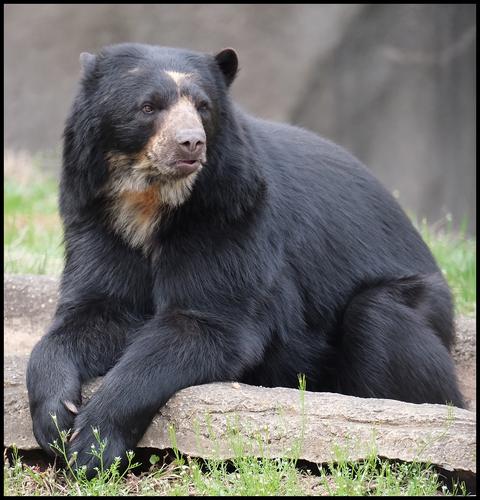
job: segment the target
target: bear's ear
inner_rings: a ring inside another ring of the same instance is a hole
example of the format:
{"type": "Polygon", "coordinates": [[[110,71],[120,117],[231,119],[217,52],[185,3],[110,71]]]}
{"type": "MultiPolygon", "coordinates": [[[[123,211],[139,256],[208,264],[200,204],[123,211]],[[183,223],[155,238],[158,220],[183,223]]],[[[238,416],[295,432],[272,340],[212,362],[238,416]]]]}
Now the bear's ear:
{"type": "Polygon", "coordinates": [[[96,59],[95,55],[86,52],[82,52],[79,57],[81,68],[81,74],[82,76],[86,76],[90,74],[93,70],[95,66],[96,60],[96,59]]]}
{"type": "Polygon", "coordinates": [[[228,87],[233,81],[237,73],[238,67],[238,58],[237,54],[234,49],[230,48],[225,48],[215,55],[215,59],[217,63],[225,78],[228,87]]]}

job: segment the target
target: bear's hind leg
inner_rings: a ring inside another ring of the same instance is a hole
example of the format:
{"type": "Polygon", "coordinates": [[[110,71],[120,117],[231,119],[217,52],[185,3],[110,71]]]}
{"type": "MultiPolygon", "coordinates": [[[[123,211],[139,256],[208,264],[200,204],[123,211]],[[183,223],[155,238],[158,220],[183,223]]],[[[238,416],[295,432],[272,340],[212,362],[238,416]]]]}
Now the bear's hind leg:
{"type": "Polygon", "coordinates": [[[453,337],[453,323],[448,289],[444,283],[432,276],[424,277],[416,276],[381,282],[364,289],[350,300],[342,318],[339,360],[337,376],[337,390],[341,393],[363,397],[387,398],[416,403],[451,403],[458,407],[465,407],[456,379],[454,363],[449,352],[453,337]]]}

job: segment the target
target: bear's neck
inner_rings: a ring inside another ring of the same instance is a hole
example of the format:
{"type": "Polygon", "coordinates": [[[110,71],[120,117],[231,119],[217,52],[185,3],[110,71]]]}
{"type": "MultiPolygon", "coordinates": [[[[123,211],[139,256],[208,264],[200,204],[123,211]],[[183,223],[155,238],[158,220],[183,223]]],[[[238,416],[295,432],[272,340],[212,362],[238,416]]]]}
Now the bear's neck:
{"type": "Polygon", "coordinates": [[[214,145],[210,149],[207,164],[197,180],[190,197],[184,208],[189,212],[208,213],[217,222],[235,221],[246,215],[266,198],[266,184],[261,167],[254,153],[251,140],[247,126],[243,124],[242,116],[236,113],[220,127],[220,132],[214,145]]]}

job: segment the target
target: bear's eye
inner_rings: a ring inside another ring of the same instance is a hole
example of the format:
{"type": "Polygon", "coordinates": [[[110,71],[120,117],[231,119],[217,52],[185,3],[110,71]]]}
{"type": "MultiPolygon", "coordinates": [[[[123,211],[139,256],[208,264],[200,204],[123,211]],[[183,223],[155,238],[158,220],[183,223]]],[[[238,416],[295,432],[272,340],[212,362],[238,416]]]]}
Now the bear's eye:
{"type": "Polygon", "coordinates": [[[200,112],[205,112],[209,111],[210,107],[209,103],[206,101],[201,101],[197,106],[197,110],[200,112]]]}
{"type": "Polygon", "coordinates": [[[142,111],[147,114],[150,114],[154,112],[154,109],[152,105],[147,103],[145,103],[142,107],[142,111]]]}

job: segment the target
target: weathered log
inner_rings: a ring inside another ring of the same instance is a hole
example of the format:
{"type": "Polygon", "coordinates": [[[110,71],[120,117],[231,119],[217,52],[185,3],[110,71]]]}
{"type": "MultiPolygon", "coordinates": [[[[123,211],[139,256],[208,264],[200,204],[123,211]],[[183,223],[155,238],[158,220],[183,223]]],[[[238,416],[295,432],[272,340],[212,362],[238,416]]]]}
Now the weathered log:
{"type": "Polygon", "coordinates": [[[58,279],[53,277],[34,275],[4,275],[4,343],[5,353],[14,355],[29,354],[35,344],[45,332],[54,314],[58,295],[58,279]]]}
{"type": "MultiPolygon", "coordinates": [[[[442,405],[423,404],[419,405],[383,399],[367,399],[328,393],[301,392],[295,389],[254,387],[233,382],[202,385],[184,389],[171,398],[155,418],[138,447],[169,449],[174,443],[183,454],[207,458],[229,459],[234,457],[242,443],[241,453],[246,455],[274,457],[296,456],[301,459],[316,463],[324,463],[341,458],[360,461],[374,451],[384,458],[432,463],[467,480],[476,474],[476,420],[474,412],[442,405]],[[175,444],[172,440],[171,428],[175,433],[175,444]]],[[[39,448],[32,433],[25,382],[26,357],[8,356],[5,361],[5,418],[4,447],[15,445],[22,450],[39,448]]],[[[98,380],[84,389],[84,398],[88,399],[102,380],[98,380]]]]}

